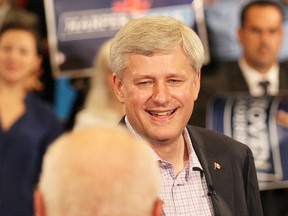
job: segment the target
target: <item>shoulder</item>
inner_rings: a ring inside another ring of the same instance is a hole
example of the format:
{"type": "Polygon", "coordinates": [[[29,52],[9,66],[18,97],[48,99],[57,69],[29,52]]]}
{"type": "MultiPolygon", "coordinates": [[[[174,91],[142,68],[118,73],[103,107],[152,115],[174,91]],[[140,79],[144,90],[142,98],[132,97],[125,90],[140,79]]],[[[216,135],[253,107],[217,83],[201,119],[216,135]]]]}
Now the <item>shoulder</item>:
{"type": "Polygon", "coordinates": [[[189,125],[187,128],[190,136],[193,143],[193,145],[197,145],[197,147],[204,148],[207,152],[211,152],[211,154],[220,155],[230,154],[228,155],[232,157],[237,156],[245,157],[248,155],[246,154],[252,155],[250,148],[246,145],[233,139],[232,138],[220,133],[204,128],[189,125]]]}
{"type": "Polygon", "coordinates": [[[54,110],[51,104],[45,101],[36,95],[35,95],[31,93],[27,95],[26,101],[28,109],[28,111],[38,119],[41,120],[54,121],[58,121],[58,119],[54,110]]]}
{"type": "Polygon", "coordinates": [[[288,66],[288,63],[286,61],[283,61],[279,62],[280,69],[281,68],[286,68],[287,70],[288,66]]]}
{"type": "Polygon", "coordinates": [[[240,69],[239,65],[237,61],[230,61],[232,62],[227,62],[219,63],[219,66],[217,67],[215,75],[219,77],[222,77],[224,75],[230,77],[230,75],[237,73],[239,73],[240,69]]]}
{"type": "Polygon", "coordinates": [[[280,61],[279,66],[280,73],[287,73],[288,69],[288,63],[286,62],[281,62],[280,61]]]}
{"type": "Polygon", "coordinates": [[[211,140],[216,141],[215,138],[222,141],[222,140],[229,143],[231,142],[232,143],[238,142],[231,138],[223,134],[213,131],[212,130],[200,127],[191,125],[187,125],[187,128],[190,135],[192,134],[198,138],[203,138],[201,139],[205,141],[209,141],[211,140]]]}
{"type": "Polygon", "coordinates": [[[60,119],[59,119],[54,111],[52,106],[47,102],[40,98],[36,95],[29,93],[26,98],[25,102],[27,107],[25,118],[27,123],[29,122],[30,128],[33,132],[33,133],[37,134],[38,139],[44,141],[40,143],[44,143],[48,144],[62,133],[62,125],[60,119]]]}
{"type": "Polygon", "coordinates": [[[31,105],[32,103],[33,107],[40,109],[47,110],[45,111],[50,111],[52,108],[52,104],[51,104],[48,102],[44,100],[37,95],[33,93],[29,93],[26,98],[26,100],[27,104],[31,105]]]}
{"type": "MultiPolygon", "coordinates": [[[[241,74],[240,71],[240,69],[237,61],[233,61],[235,62],[225,62],[217,63],[217,64],[213,66],[213,73],[210,73],[210,75],[206,75],[202,76],[201,84],[210,86],[214,84],[215,86],[216,81],[225,84],[229,83],[229,80],[233,79],[234,80],[237,75],[237,74],[241,74]]],[[[205,74],[205,70],[204,68],[203,74],[205,74]]]]}

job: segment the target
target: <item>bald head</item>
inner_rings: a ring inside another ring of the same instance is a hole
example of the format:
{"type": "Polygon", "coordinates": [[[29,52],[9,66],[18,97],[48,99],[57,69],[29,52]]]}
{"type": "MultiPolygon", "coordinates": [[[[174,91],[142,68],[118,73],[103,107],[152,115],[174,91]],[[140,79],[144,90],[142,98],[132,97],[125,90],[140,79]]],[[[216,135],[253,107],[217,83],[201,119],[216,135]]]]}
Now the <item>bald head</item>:
{"type": "Polygon", "coordinates": [[[64,135],[55,141],[45,156],[41,178],[40,177],[39,189],[43,196],[43,200],[45,207],[43,211],[48,216],[63,216],[67,215],[72,216],[81,215],[85,216],[106,215],[152,215],[160,186],[160,177],[158,172],[158,168],[148,149],[147,145],[137,142],[124,128],[91,127],[64,135]]]}

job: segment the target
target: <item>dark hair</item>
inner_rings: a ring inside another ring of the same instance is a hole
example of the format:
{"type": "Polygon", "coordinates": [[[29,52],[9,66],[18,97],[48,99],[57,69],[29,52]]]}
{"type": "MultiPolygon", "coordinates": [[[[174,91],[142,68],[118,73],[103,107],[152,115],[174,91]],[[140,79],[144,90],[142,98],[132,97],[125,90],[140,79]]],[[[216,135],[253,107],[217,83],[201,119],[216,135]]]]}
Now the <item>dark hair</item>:
{"type": "Polygon", "coordinates": [[[270,6],[268,7],[273,7],[279,10],[280,13],[282,18],[282,23],[284,18],[284,13],[282,8],[278,3],[271,1],[259,0],[257,1],[253,1],[249,3],[243,7],[240,13],[240,24],[242,27],[245,23],[246,16],[249,9],[255,6],[265,7],[270,6]]]}
{"type": "Polygon", "coordinates": [[[30,33],[34,36],[36,45],[36,50],[38,55],[42,55],[42,45],[40,39],[40,34],[36,26],[30,23],[28,23],[24,21],[18,20],[13,20],[15,21],[5,22],[4,22],[2,27],[0,29],[0,37],[6,32],[10,30],[22,30],[26,31],[30,33]]]}

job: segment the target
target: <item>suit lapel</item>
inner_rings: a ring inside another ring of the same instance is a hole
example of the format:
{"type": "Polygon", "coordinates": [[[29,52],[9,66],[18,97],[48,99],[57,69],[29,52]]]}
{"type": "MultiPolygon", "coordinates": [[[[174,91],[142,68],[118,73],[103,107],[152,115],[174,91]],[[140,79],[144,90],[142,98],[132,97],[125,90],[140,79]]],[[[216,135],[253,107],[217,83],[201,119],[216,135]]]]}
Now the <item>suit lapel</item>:
{"type": "MultiPolygon", "coordinates": [[[[213,152],[213,148],[209,149],[211,145],[207,149],[202,139],[202,136],[196,131],[192,129],[189,125],[187,128],[192,142],[194,151],[195,151],[203,169],[206,181],[212,202],[214,210],[214,216],[232,216],[231,211],[225,201],[221,196],[221,195],[217,193],[218,190],[214,188],[215,182],[217,186],[218,185],[223,185],[223,181],[221,179],[221,174],[219,179],[219,176],[217,172],[213,172],[215,162],[220,164],[231,164],[223,158],[218,158],[214,156],[213,152]]],[[[125,116],[120,120],[119,124],[126,126],[125,120],[125,116]]],[[[230,174],[228,171],[226,174],[230,174]]],[[[224,187],[223,190],[227,190],[224,187]]]]}
{"type": "Polygon", "coordinates": [[[215,157],[213,153],[213,144],[208,146],[209,148],[206,147],[206,143],[204,144],[203,140],[201,135],[191,127],[188,127],[188,131],[191,139],[194,151],[195,151],[204,171],[206,181],[210,195],[213,205],[215,216],[232,216],[231,211],[227,204],[219,192],[219,190],[227,190],[226,186],[221,179],[230,179],[227,175],[231,175],[230,171],[230,165],[229,167],[230,162],[224,157],[215,157]],[[224,188],[219,188],[219,185],[223,187],[224,188]]]}
{"type": "Polygon", "coordinates": [[[125,117],[126,116],[123,116],[120,121],[119,124],[125,126],[126,126],[125,117]]]}
{"type": "Polygon", "coordinates": [[[235,62],[235,63],[231,65],[230,72],[229,72],[231,75],[230,81],[231,87],[233,90],[234,91],[241,91],[245,92],[249,91],[249,89],[247,83],[239,66],[238,62],[235,62]],[[236,80],[238,81],[235,81],[236,80]]]}

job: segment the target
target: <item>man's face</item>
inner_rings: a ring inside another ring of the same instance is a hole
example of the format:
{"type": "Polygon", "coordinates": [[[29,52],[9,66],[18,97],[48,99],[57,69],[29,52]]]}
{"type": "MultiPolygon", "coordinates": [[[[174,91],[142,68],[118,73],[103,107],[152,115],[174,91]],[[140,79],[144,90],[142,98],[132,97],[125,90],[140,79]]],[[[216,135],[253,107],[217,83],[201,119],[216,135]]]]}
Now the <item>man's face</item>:
{"type": "Polygon", "coordinates": [[[282,40],[283,35],[281,14],[276,8],[269,6],[254,6],[247,11],[245,22],[243,26],[239,30],[238,34],[239,40],[243,47],[244,57],[248,64],[253,67],[257,69],[266,68],[270,68],[277,60],[278,55],[282,40]]]}
{"type": "Polygon", "coordinates": [[[135,54],[129,54],[128,59],[128,67],[124,74],[123,81],[114,75],[114,89],[119,100],[125,104],[125,109],[127,117],[132,126],[137,132],[141,136],[147,139],[152,143],[163,143],[176,141],[181,135],[192,113],[194,102],[197,99],[200,86],[200,72],[197,73],[196,76],[182,49],[180,47],[174,51],[169,53],[161,53],[150,56],[146,56],[135,54]]]}

